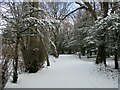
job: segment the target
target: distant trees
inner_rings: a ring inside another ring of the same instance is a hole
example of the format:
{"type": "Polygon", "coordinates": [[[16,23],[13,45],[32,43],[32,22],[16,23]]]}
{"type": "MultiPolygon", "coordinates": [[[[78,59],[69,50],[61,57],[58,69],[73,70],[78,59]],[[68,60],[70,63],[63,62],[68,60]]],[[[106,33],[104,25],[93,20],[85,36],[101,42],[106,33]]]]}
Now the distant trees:
{"type": "MultiPolygon", "coordinates": [[[[91,39],[90,34],[91,33],[90,26],[91,26],[95,23],[94,22],[93,18],[89,12],[85,10],[84,11],[80,11],[80,9],[77,13],[77,15],[73,18],[75,18],[74,22],[75,21],[74,27],[76,34],[75,35],[77,39],[77,42],[75,42],[79,45],[77,46],[81,48],[78,49],[81,51],[82,55],[85,55],[86,51],[89,51],[90,47],[88,47],[91,43],[90,37],[91,39]]],[[[94,43],[93,40],[92,43],[94,43]]]]}
{"type": "MultiPolygon", "coordinates": [[[[62,46],[61,41],[62,40],[61,35],[65,33],[62,32],[66,32],[64,29],[64,25],[62,25],[66,22],[59,19],[63,17],[64,17],[65,14],[67,14],[70,8],[71,3],[69,2],[70,3],[64,2],[45,2],[44,4],[42,3],[43,8],[45,9],[48,15],[48,17],[52,19],[53,21],[54,28],[48,32],[51,34],[49,34],[56,47],[56,48],[58,55],[58,56],[55,57],[58,57],[61,52],[63,51],[61,51],[62,47],[61,49],[62,46]],[[59,22],[54,22],[57,21],[59,22]]],[[[54,55],[54,52],[53,53],[54,55]]]]}

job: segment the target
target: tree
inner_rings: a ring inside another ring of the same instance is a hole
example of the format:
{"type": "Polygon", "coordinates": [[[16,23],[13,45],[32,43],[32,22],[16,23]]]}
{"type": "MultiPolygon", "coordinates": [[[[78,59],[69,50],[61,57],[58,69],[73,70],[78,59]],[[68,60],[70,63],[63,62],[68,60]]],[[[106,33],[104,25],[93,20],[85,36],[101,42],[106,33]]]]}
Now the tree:
{"type": "MultiPolygon", "coordinates": [[[[47,57],[46,53],[48,52],[45,52],[46,48],[45,50],[46,47],[44,45],[44,43],[41,37],[40,36],[38,40],[38,36],[35,36],[35,34],[37,34],[37,32],[36,32],[38,28],[37,29],[37,24],[36,26],[32,26],[30,31],[27,33],[33,34],[34,36],[28,36],[29,43],[28,47],[28,51],[27,51],[29,54],[29,62],[27,59],[28,64],[27,62],[27,66],[26,64],[28,70],[26,71],[29,71],[31,73],[37,72],[39,70],[39,66],[41,68],[45,60],[46,56],[47,57]],[[44,48],[40,48],[43,46],[44,48]]],[[[38,9],[38,2],[31,2],[33,3],[29,3],[31,4],[33,8],[38,9]]],[[[32,17],[36,19],[38,19],[38,12],[36,12],[30,15],[32,16],[29,17],[32,17]]],[[[25,58],[24,60],[26,61],[25,58]]]]}
{"type": "MultiPolygon", "coordinates": [[[[60,39],[61,38],[59,38],[62,32],[61,27],[62,29],[62,23],[64,23],[64,21],[58,19],[64,17],[65,14],[68,13],[71,3],[63,2],[46,2],[47,3],[43,4],[45,10],[46,9],[48,16],[48,17],[53,19],[53,23],[54,27],[51,31],[50,29],[50,37],[51,37],[54,44],[55,44],[58,55],[59,55],[59,54],[61,51],[61,46],[60,45],[62,44],[59,43],[60,39]],[[59,22],[56,22],[57,21],[59,22]]],[[[56,57],[58,57],[57,55],[56,57]]]]}
{"type": "MultiPolygon", "coordinates": [[[[29,4],[25,4],[28,5],[28,11],[25,13],[22,8],[23,7],[23,3],[17,2],[19,3],[12,2],[14,3],[10,2],[12,3],[7,3],[7,4],[9,8],[8,17],[6,14],[2,14],[3,19],[6,20],[7,23],[11,29],[9,31],[11,30],[12,39],[15,46],[13,50],[14,50],[14,54],[13,61],[14,59],[13,65],[14,69],[13,78],[13,82],[16,83],[18,78],[17,69],[18,71],[18,57],[19,57],[18,53],[20,52],[18,50],[21,46],[21,49],[25,65],[27,71],[32,72],[36,72],[41,68],[42,68],[45,61],[47,60],[47,66],[51,65],[50,64],[48,60],[48,52],[45,44],[44,35],[38,27],[42,28],[43,30],[47,30],[47,29],[52,27],[53,28],[51,21],[47,19],[46,21],[44,18],[38,18],[38,12],[43,12],[42,15],[44,12],[44,10],[40,9],[37,8],[38,7],[38,3],[31,3],[34,5],[32,6],[29,4]],[[37,6],[36,9],[34,6],[37,6]]],[[[9,33],[8,31],[7,33],[9,33]]]]}
{"type": "Polygon", "coordinates": [[[89,33],[92,32],[88,29],[90,29],[90,26],[92,26],[94,22],[93,18],[89,12],[85,10],[83,11],[81,11],[79,10],[76,15],[75,17],[74,15],[75,20],[74,21],[74,28],[76,31],[75,37],[76,36],[77,36],[76,40],[77,38],[77,42],[79,49],[80,52],[81,50],[82,55],[85,55],[86,50],[91,49],[89,47],[90,41],[88,40],[90,37],[89,33]]]}
{"type": "Polygon", "coordinates": [[[97,30],[97,35],[96,35],[98,42],[98,44],[100,44],[104,42],[107,47],[108,45],[110,50],[110,46],[114,51],[114,57],[115,65],[115,69],[118,69],[119,68],[118,61],[118,52],[119,38],[119,33],[120,29],[119,31],[120,26],[119,22],[120,16],[117,14],[113,14],[109,16],[107,16],[107,17],[97,21],[95,25],[95,29],[97,30]],[[106,30],[104,33],[103,30],[106,30]],[[101,38],[103,37],[106,39],[101,38]]]}

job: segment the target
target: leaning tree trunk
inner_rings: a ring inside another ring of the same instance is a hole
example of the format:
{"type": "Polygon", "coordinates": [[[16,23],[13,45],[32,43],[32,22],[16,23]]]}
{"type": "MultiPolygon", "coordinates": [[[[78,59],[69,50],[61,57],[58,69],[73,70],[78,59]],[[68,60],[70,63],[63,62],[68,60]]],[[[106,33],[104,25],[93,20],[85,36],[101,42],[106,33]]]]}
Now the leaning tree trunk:
{"type": "Polygon", "coordinates": [[[52,40],[49,39],[52,51],[53,56],[56,58],[60,57],[59,56],[56,45],[54,44],[52,40]]]}
{"type": "MultiPolygon", "coordinates": [[[[40,48],[39,55],[40,53],[39,58],[41,58],[41,64],[43,60],[43,62],[46,61],[47,61],[47,66],[51,66],[50,65],[48,54],[47,47],[42,37],[40,35],[38,41],[39,39],[39,50],[40,48]]],[[[42,66],[41,65],[41,67],[42,67],[42,66]]]]}
{"type": "Polygon", "coordinates": [[[44,52],[45,50],[45,55],[47,62],[47,66],[50,66],[50,60],[49,62],[48,52],[46,47],[47,47],[43,40],[42,41],[42,37],[41,39],[43,44],[43,48],[45,49],[44,52]]]}

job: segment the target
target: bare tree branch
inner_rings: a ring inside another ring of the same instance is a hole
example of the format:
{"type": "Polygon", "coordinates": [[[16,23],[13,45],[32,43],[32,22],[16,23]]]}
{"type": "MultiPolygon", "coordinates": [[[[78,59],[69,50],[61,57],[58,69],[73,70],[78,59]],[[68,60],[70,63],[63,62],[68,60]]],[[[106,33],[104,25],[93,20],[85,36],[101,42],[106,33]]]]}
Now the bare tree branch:
{"type": "Polygon", "coordinates": [[[114,13],[115,10],[117,10],[117,8],[120,8],[120,5],[118,3],[114,2],[113,4],[112,2],[112,8],[111,13],[114,13]]]}
{"type": "Polygon", "coordinates": [[[80,9],[84,9],[86,7],[83,6],[81,7],[80,7],[72,11],[66,15],[61,19],[59,17],[60,20],[64,20],[65,19],[71,14],[80,9]]]}
{"type": "Polygon", "coordinates": [[[83,9],[85,9],[91,13],[95,20],[97,20],[97,16],[95,11],[92,7],[89,2],[84,2],[84,4],[83,4],[79,2],[74,2],[79,5],[80,5],[80,7],[72,11],[66,15],[61,19],[59,20],[63,20],[67,18],[65,17],[67,17],[71,14],[78,10],[83,9]]]}

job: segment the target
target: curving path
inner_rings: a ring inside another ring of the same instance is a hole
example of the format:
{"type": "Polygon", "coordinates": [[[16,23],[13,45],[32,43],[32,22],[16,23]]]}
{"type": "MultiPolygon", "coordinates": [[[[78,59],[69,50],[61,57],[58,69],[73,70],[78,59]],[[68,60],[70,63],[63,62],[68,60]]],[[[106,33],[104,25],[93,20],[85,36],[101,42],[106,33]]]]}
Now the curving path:
{"type": "Polygon", "coordinates": [[[118,88],[117,77],[114,79],[106,77],[106,75],[102,73],[99,73],[97,69],[97,66],[92,62],[85,61],[78,58],[78,56],[72,55],[59,55],[61,56],[57,59],[56,59],[51,56],[50,57],[51,65],[50,67],[46,67],[41,70],[37,73],[33,74],[20,74],[19,76],[19,80],[17,84],[13,84],[9,81],[7,84],[6,88],[118,88]]]}

